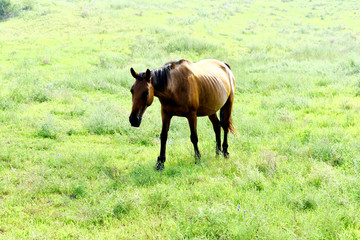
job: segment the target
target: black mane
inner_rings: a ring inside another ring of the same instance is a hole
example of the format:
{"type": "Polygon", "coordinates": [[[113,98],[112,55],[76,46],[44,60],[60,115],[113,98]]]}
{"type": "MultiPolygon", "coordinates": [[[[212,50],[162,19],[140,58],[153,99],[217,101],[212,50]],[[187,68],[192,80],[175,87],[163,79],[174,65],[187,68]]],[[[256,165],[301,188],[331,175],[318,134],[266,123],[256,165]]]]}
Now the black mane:
{"type": "Polygon", "coordinates": [[[159,91],[164,91],[166,88],[168,84],[168,76],[170,72],[171,66],[172,65],[168,63],[164,65],[164,66],[157,69],[155,69],[151,71],[152,77],[152,83],[155,89],[159,91]]]}
{"type": "Polygon", "coordinates": [[[174,69],[176,65],[180,64],[188,60],[182,59],[181,60],[173,61],[167,63],[163,66],[159,68],[155,69],[151,71],[152,77],[152,83],[155,89],[159,91],[164,91],[166,88],[168,84],[168,80],[171,69],[174,69]]]}

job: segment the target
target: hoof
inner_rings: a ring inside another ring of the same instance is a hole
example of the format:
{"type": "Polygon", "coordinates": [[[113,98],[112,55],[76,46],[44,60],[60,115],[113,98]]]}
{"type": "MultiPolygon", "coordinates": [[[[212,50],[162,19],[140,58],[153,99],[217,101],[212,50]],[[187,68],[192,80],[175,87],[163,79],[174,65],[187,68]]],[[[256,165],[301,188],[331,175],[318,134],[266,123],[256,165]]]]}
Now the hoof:
{"type": "Polygon", "coordinates": [[[196,152],[198,153],[195,153],[195,164],[200,164],[201,155],[200,152],[196,152]]]}
{"type": "Polygon", "coordinates": [[[227,152],[224,152],[223,154],[225,158],[229,158],[230,156],[231,155],[227,152]]]}
{"type": "Polygon", "coordinates": [[[160,157],[159,155],[157,162],[154,167],[154,169],[161,172],[161,171],[165,169],[164,168],[165,157],[160,157]]]}
{"type": "Polygon", "coordinates": [[[154,168],[156,171],[160,171],[160,173],[163,169],[164,171],[164,164],[165,163],[161,162],[158,161],[154,167],[154,168]]]}
{"type": "Polygon", "coordinates": [[[221,152],[221,150],[220,149],[216,149],[216,156],[219,156],[221,152]]]}

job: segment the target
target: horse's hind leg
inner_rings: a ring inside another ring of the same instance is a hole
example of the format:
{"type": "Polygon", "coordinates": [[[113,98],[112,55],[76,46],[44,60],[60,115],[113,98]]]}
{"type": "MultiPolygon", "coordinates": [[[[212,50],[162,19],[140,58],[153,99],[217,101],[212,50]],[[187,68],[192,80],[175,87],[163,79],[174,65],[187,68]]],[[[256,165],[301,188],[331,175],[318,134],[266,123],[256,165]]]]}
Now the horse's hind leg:
{"type": "Polygon", "coordinates": [[[223,153],[225,158],[229,157],[228,149],[228,145],[227,136],[231,126],[231,114],[233,102],[233,95],[231,95],[228,99],[224,106],[221,108],[220,113],[220,122],[222,127],[224,131],[224,138],[222,148],[223,146],[223,153]]]}
{"type": "Polygon", "coordinates": [[[216,113],[214,114],[209,116],[209,118],[212,123],[216,138],[216,155],[219,155],[221,151],[221,127],[220,122],[216,114],[216,113]]]}
{"type": "Polygon", "coordinates": [[[190,137],[193,144],[195,153],[195,157],[197,161],[200,160],[201,156],[201,155],[198,148],[198,144],[197,127],[197,117],[196,112],[193,112],[187,117],[189,124],[191,132],[191,136],[190,137]]]}

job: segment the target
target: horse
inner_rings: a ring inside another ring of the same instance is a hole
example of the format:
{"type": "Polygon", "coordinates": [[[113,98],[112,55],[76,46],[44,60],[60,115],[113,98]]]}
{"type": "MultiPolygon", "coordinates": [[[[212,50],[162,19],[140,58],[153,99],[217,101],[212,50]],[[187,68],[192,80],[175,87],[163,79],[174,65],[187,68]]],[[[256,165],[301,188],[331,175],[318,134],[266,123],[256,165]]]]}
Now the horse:
{"type": "Polygon", "coordinates": [[[130,90],[132,95],[132,110],[129,117],[129,121],[133,127],[139,127],[145,110],[151,105],[155,96],[159,99],[161,106],[162,128],[160,137],[161,139],[160,154],[154,167],[157,171],[163,171],[166,158],[166,145],[170,123],[173,116],[187,117],[190,129],[190,138],[194,148],[196,162],[200,161],[201,155],[198,147],[197,124],[197,117],[208,116],[212,124],[216,139],[216,155],[219,155],[221,151],[221,126],[224,131],[224,138],[222,146],[222,152],[225,158],[229,158],[227,138],[229,131],[235,133],[235,129],[233,125],[231,115],[235,92],[235,78],[228,64],[214,59],[207,59],[194,63],[185,59],[169,62],[159,68],[138,73],[132,68],[130,70],[131,74],[135,81],[130,90]],[[220,120],[217,118],[217,110],[220,110],[220,120]]]}

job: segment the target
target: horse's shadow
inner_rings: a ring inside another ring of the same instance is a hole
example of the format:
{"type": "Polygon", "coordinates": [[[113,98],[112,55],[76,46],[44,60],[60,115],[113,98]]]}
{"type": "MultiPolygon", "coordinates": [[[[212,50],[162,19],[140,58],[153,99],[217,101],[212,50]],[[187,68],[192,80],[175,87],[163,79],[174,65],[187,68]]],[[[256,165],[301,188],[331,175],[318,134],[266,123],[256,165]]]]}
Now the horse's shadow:
{"type": "Polygon", "coordinates": [[[108,167],[104,167],[102,171],[110,180],[110,189],[124,189],[129,186],[136,187],[149,187],[161,184],[168,184],[176,178],[182,179],[197,172],[202,170],[203,166],[207,163],[201,163],[195,164],[195,161],[184,160],[180,160],[175,163],[169,164],[162,172],[154,170],[154,162],[140,163],[133,166],[126,170],[122,170],[114,168],[108,167]]]}

